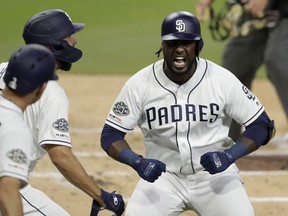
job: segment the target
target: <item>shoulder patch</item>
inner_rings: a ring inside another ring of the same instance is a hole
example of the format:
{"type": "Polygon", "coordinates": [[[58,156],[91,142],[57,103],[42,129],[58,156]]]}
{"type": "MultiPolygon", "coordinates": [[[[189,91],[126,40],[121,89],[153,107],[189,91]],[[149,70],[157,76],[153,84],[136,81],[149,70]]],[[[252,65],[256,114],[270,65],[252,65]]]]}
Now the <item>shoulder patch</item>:
{"type": "Polygon", "coordinates": [[[59,118],[61,119],[57,119],[53,124],[53,127],[58,130],[64,132],[68,132],[69,130],[68,121],[66,119],[62,118],[59,118]]]}
{"type": "Polygon", "coordinates": [[[26,154],[20,149],[14,149],[8,152],[7,153],[7,157],[11,159],[13,161],[20,164],[26,164],[28,163],[28,159],[26,154]]]}
{"type": "Polygon", "coordinates": [[[121,102],[116,102],[113,108],[113,112],[118,115],[122,116],[126,116],[129,115],[130,112],[128,107],[124,102],[120,101],[121,102]]]}

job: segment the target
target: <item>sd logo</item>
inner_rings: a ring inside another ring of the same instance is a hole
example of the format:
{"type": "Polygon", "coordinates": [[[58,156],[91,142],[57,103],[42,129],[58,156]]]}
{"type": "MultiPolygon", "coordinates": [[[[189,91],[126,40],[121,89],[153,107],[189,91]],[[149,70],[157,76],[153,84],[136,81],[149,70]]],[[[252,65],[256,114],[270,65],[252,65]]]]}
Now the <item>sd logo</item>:
{"type": "Polygon", "coordinates": [[[184,32],[185,30],[185,23],[181,20],[176,20],[176,30],[178,30],[178,32],[184,32]]]}

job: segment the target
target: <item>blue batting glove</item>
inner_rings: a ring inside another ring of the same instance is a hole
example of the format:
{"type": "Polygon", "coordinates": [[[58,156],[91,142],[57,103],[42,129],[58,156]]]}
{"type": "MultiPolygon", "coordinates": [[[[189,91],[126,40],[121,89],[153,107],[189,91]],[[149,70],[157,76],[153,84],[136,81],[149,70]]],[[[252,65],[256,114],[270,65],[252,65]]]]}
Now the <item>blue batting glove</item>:
{"type": "Polygon", "coordinates": [[[225,152],[208,152],[201,156],[200,162],[201,164],[205,169],[207,171],[211,174],[214,174],[219,173],[227,169],[231,164],[235,162],[235,160],[231,153],[229,149],[227,149],[223,151],[225,152]]]}
{"type": "Polygon", "coordinates": [[[136,159],[132,165],[132,167],[136,170],[140,177],[149,182],[153,182],[158,179],[159,176],[161,176],[162,172],[166,172],[166,164],[163,163],[163,162],[153,159],[143,158],[140,154],[136,159]]]}
{"type": "Polygon", "coordinates": [[[125,203],[122,196],[120,194],[116,194],[116,192],[114,191],[111,193],[107,192],[102,189],[101,188],[101,192],[102,198],[106,206],[106,210],[107,209],[115,213],[116,213],[117,216],[121,216],[124,211],[125,205],[125,203]]]}

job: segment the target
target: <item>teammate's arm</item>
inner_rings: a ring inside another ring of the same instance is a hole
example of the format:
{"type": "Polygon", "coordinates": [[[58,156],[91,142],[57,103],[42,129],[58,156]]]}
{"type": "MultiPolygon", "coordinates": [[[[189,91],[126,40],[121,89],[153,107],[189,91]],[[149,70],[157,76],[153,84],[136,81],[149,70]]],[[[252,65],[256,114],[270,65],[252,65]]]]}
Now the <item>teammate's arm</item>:
{"type": "Polygon", "coordinates": [[[51,160],[56,167],[67,180],[72,184],[90,196],[95,200],[103,207],[116,213],[122,214],[125,205],[121,195],[116,194],[117,198],[118,196],[119,203],[113,204],[113,192],[109,193],[100,188],[94,180],[88,174],[77,158],[73,153],[71,148],[66,146],[58,145],[47,145],[46,143],[45,148],[48,153],[51,160]]]}
{"type": "Polygon", "coordinates": [[[23,209],[19,191],[21,184],[21,180],[12,177],[4,176],[0,178],[0,212],[1,212],[3,216],[9,215],[18,216],[22,216],[23,214],[23,209]]]}
{"type": "Polygon", "coordinates": [[[105,124],[102,131],[101,138],[101,144],[102,148],[106,151],[109,156],[118,161],[122,163],[126,164],[130,166],[138,173],[140,177],[149,182],[153,182],[163,173],[161,172],[166,172],[166,166],[163,162],[153,159],[143,158],[143,156],[136,153],[131,149],[129,145],[124,138],[126,134],[106,124],[105,124]]]}
{"type": "Polygon", "coordinates": [[[77,187],[95,199],[103,206],[104,204],[101,198],[101,191],[99,187],[95,183],[93,180],[87,173],[82,166],[77,158],[73,153],[71,148],[66,146],[58,145],[46,144],[45,147],[48,153],[51,160],[56,167],[60,172],[69,182],[77,187]]]}
{"type": "Polygon", "coordinates": [[[245,130],[237,141],[231,148],[224,150],[224,152],[209,152],[201,156],[200,164],[211,174],[219,173],[225,170],[233,163],[238,159],[244,156],[253,152],[263,145],[267,144],[274,136],[275,132],[274,122],[270,120],[268,116],[265,111],[257,118],[257,119],[245,128],[245,130]]]}

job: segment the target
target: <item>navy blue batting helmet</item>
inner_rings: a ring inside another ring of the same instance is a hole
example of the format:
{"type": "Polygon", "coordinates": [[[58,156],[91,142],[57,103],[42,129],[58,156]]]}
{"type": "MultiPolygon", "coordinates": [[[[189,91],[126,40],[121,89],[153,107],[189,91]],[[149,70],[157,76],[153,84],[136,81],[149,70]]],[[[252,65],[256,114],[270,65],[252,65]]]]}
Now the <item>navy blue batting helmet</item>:
{"type": "Polygon", "coordinates": [[[172,40],[188,40],[197,41],[197,56],[198,56],[204,45],[203,40],[201,36],[201,29],[199,21],[196,16],[189,12],[183,11],[177,11],[179,12],[174,12],[166,16],[162,23],[161,36],[161,37],[163,41],[172,40]]]}
{"type": "Polygon", "coordinates": [[[3,79],[6,85],[10,88],[18,92],[25,93],[29,93],[36,89],[42,84],[50,80],[56,80],[59,78],[55,73],[55,65],[56,61],[54,56],[52,52],[47,48],[42,45],[38,44],[29,44],[20,48],[13,53],[10,58],[8,64],[6,72],[3,79]]]}
{"type": "Polygon", "coordinates": [[[58,9],[51,9],[44,11],[40,12],[31,17],[26,23],[24,27],[22,36],[26,43],[27,44],[32,43],[36,43],[48,46],[51,50],[55,56],[57,60],[69,63],[73,63],[79,60],[82,56],[82,51],[71,46],[63,39],[74,34],[75,33],[80,31],[86,26],[82,23],[73,23],[71,19],[67,13],[62,10],[58,9]]]}

